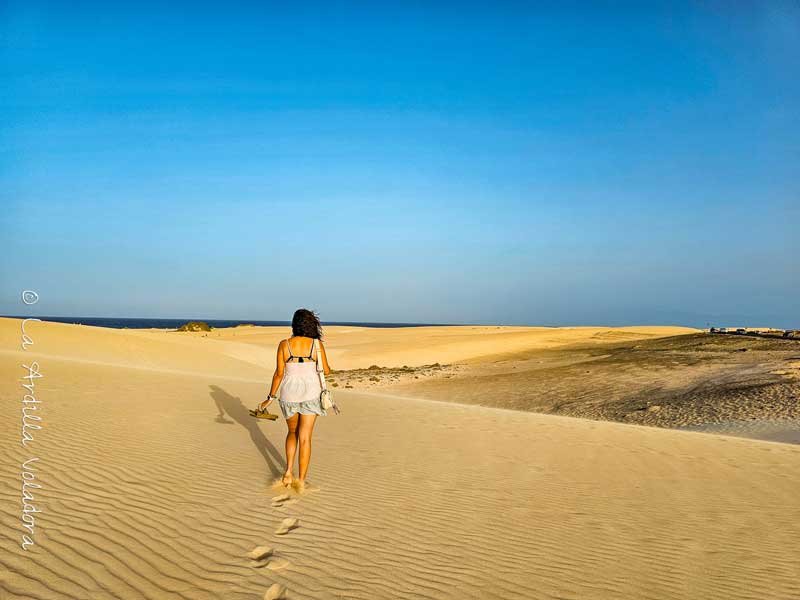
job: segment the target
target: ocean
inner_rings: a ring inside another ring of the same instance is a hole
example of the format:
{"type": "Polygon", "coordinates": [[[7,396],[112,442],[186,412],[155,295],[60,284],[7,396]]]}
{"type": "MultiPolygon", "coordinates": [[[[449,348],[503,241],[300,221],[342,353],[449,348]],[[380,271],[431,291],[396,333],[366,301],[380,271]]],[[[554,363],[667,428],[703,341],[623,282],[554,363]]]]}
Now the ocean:
{"type": "MultiPolygon", "coordinates": [[[[147,329],[151,328],[164,329],[175,329],[190,321],[200,321],[208,323],[211,327],[218,328],[235,327],[239,325],[280,326],[291,327],[291,321],[230,320],[195,318],[176,319],[150,318],[115,318],[93,317],[64,317],[3,315],[9,318],[38,318],[44,321],[85,325],[112,328],[147,329]]],[[[380,323],[358,322],[322,322],[323,327],[327,325],[336,326],[349,326],[385,328],[435,326],[446,324],[422,323],[380,323]]]]}

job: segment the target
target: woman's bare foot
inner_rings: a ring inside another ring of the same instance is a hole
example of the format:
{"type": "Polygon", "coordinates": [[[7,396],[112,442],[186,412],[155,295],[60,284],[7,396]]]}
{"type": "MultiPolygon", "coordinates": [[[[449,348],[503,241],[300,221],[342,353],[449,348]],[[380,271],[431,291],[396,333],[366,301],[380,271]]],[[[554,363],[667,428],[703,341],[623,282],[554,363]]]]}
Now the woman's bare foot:
{"type": "Polygon", "coordinates": [[[306,486],[306,481],[298,478],[293,481],[291,485],[295,490],[299,494],[304,493],[306,486]]]}
{"type": "Polygon", "coordinates": [[[293,476],[291,472],[288,473],[284,473],[284,474],[281,479],[281,483],[286,487],[292,486],[293,482],[293,476]]]}

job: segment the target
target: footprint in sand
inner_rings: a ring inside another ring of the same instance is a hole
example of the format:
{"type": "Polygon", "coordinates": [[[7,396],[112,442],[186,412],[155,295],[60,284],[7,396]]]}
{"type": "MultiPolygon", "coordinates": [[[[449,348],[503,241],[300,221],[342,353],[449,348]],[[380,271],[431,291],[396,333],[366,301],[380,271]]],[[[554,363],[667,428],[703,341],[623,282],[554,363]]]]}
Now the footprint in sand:
{"type": "Polygon", "coordinates": [[[299,526],[299,519],[291,517],[287,517],[281,521],[281,524],[275,532],[275,534],[280,535],[285,535],[291,530],[299,526]]]}
{"type": "Polygon", "coordinates": [[[273,554],[274,550],[271,546],[258,546],[246,555],[253,560],[261,560],[270,556],[273,554]]]}
{"type": "Polygon", "coordinates": [[[286,598],[287,587],[280,584],[275,583],[266,591],[264,596],[264,600],[282,600],[286,598]]]}
{"type": "Polygon", "coordinates": [[[276,571],[284,569],[290,565],[290,561],[287,559],[282,557],[270,556],[267,559],[251,563],[251,567],[256,568],[266,568],[270,570],[276,571]]]}
{"type": "Polygon", "coordinates": [[[298,502],[298,498],[293,498],[288,494],[284,494],[277,496],[273,497],[271,506],[277,508],[285,506],[289,506],[298,502]]]}
{"type": "Polygon", "coordinates": [[[271,570],[280,570],[289,566],[290,561],[282,557],[276,557],[274,554],[274,548],[267,546],[258,546],[246,555],[252,560],[251,566],[255,568],[261,568],[265,567],[271,570]]]}
{"type": "Polygon", "coordinates": [[[272,500],[272,508],[279,508],[283,506],[290,506],[293,504],[297,504],[298,500],[297,498],[293,498],[288,494],[282,494],[279,496],[275,496],[272,500]]]}

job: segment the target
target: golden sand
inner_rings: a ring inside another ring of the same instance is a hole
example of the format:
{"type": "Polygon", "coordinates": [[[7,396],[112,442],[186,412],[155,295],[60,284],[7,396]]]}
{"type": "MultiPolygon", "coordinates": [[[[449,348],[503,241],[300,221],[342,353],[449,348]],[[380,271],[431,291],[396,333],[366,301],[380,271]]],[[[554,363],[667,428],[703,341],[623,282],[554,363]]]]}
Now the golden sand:
{"type": "MultiPolygon", "coordinates": [[[[272,487],[283,468],[284,424],[252,420],[246,411],[264,397],[274,364],[275,343],[288,334],[284,328],[237,328],[208,334],[118,330],[49,323],[28,323],[33,346],[21,351],[18,319],[0,319],[2,399],[0,599],[260,599],[269,591],[291,598],[670,599],[792,599],[800,597],[800,447],[782,444],[376,394],[337,391],[342,414],[318,420],[307,492],[301,496],[272,487]],[[20,443],[22,377],[34,359],[44,376],[35,382],[42,426],[26,449],[20,443]],[[35,545],[21,550],[21,462],[37,456],[35,545]]],[[[536,344],[569,344],[599,333],[595,328],[417,328],[382,330],[340,327],[328,330],[331,366],[337,369],[396,363],[409,365],[471,360],[536,344]]],[[[675,334],[673,329],[605,330],[613,338],[675,334]]]]}

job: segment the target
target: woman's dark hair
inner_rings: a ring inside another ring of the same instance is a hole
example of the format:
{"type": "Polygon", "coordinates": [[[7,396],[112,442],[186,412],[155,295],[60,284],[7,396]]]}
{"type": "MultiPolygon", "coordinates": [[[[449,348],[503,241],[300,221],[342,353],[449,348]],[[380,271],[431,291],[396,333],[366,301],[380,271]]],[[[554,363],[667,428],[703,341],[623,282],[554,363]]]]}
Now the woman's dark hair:
{"type": "Polygon", "coordinates": [[[292,328],[293,336],[299,336],[322,339],[323,335],[320,320],[314,312],[305,308],[301,308],[294,313],[292,321],[292,328]]]}

